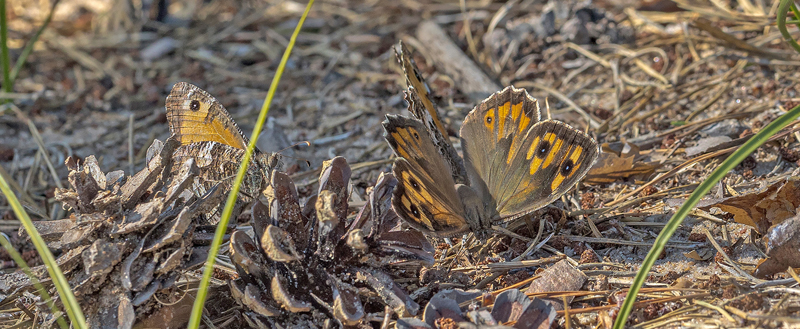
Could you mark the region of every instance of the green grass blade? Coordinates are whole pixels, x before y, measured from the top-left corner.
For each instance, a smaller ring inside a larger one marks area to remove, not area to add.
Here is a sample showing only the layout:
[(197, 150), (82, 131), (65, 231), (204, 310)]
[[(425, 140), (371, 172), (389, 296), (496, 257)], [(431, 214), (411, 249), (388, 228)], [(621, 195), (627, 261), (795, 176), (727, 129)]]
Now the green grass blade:
[(7, 23), (8, 25), (6, 10), (6, 0), (0, 0), (0, 61), (2, 66), (3, 82), (3, 90), (8, 93), (12, 92), (13, 90), (10, 80), (10, 58), (8, 46)]
[(206, 299), (215, 260), (220, 248), (239, 191), (257, 141), (263, 126), (266, 120), (270, 105), (274, 97), (279, 82), (299, 33), (310, 10), (315, 0), (310, 0), (293, 33), (274, 76), (251, 137), (238, 172), (225, 205), (220, 221), (217, 226), (214, 238), (210, 247), (208, 257), (204, 267), (203, 274), (193, 306), (189, 323), (187, 328), (192, 329), (197, 329), (200, 325), (204, 303)]
[(664, 249), (669, 239), (682, 223), (684, 219), (699, 201), (723, 178), (749, 155), (776, 133), (789, 124), (800, 115), (800, 104), (765, 127), (732, 154), (700, 184), (673, 216), (659, 234), (643, 262), (636, 276), (633, 281), (614, 324), (615, 329), (623, 329), (632, 309), (639, 290), (645, 281), (650, 270)]
[[(29, 278), (37, 290), (40, 296), (47, 304), (54, 315), (60, 311), (55, 306), (51, 297), (45, 288), (41, 284), (37, 277), (32, 272), (27, 264), (19, 253), (7, 239), (4, 234), (0, 234), (0, 245), (7, 251), (10, 256)], [(69, 327), (62, 315), (56, 320), (60, 328), (64, 329), (68, 329)]]
[(25, 211), (8, 184), (4, 177), (0, 174), (0, 190), (5, 195), (15, 214), (29, 235), (39, 255), (43, 261), (64, 305), (64, 306), (74, 328), (87, 328), (86, 321), (78, 303), (64, 275), (59, 268), (53, 255), (38, 232), (33, 225), (31, 219)]
[(787, 11), (791, 10), (795, 13), (796, 19), (800, 19), (797, 15), (796, 8), (793, 8), (793, 0), (782, 0), (779, 5), (777, 13), (777, 26), (780, 32), (786, 41), (800, 54), (800, 45), (793, 39), (786, 26)]
[[(795, 24), (799, 29), (800, 27), (800, 22), (797, 21), (798, 18), (800, 18), (800, 9), (799, 11), (795, 4), (790, 2), (790, 8), (795, 18), (794, 22), (791, 23)], [(783, 25), (785, 26), (786, 22), (785, 21)]]

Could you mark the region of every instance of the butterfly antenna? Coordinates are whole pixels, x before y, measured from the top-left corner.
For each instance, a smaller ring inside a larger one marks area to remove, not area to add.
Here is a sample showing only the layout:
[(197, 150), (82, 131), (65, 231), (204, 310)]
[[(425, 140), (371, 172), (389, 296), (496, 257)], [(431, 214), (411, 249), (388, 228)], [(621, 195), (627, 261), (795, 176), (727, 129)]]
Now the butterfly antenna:
[(545, 101), (547, 116), (548, 120), (551, 120), (552, 118), (549, 105), (548, 98), (549, 97), (545, 97)]
[(308, 159), (295, 157), (282, 154), (285, 151), (301, 145), (303, 144), (306, 146), (310, 146), (310, 142), (308, 141), (302, 141), (293, 144), (287, 147), (276, 152), (276, 154), (280, 154), (283, 158), (284, 157), (305, 162), (309, 168), (310, 166), (311, 168), (311, 164)]

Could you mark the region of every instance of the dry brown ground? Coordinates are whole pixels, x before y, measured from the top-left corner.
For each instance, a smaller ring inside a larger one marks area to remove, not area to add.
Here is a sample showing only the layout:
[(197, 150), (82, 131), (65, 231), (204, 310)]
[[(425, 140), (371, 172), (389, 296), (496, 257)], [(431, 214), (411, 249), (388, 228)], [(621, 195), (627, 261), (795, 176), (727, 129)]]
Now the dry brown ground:
[[(579, 267), (590, 279), (584, 290), (596, 289), (599, 294), (574, 301), (570, 307), (616, 306), (616, 292), (627, 287), (658, 231), (687, 196), (729, 154), (724, 152), (692, 164), (691, 159), (717, 151), (714, 146), (749, 135), (797, 104), (798, 56), (786, 45), (774, 25), (777, 3), (766, 1), (678, 1), (680, 10), (671, 2), (599, 1), (591, 7), (597, 17), (587, 22), (574, 22), (576, 3), (556, 5), (567, 15), (554, 19), (555, 34), (540, 37), (533, 27), (546, 6), (539, 1), (466, 1), (470, 33), (465, 33), (463, 9), (454, 1), (399, 1), (319, 1), (310, 14), (278, 89), (259, 148), (291, 155), (288, 168), (303, 195), (311, 194), (321, 161), (341, 155), (353, 166), (354, 194), (364, 198), (366, 187), (373, 185), (379, 173), (389, 171), (391, 151), (382, 137), (381, 121), (387, 113), (405, 114), (404, 81), (392, 48), (401, 39), (412, 49), (450, 131), (457, 132), (464, 116), (477, 103), (461, 91), (462, 82), (437, 68), (418, 39), (417, 28), (423, 20), (435, 20), (472, 60), (498, 84), (522, 87), (541, 100), (548, 99), (552, 117), (586, 130), (611, 151), (631, 146), (625, 159), (597, 163), (600, 170), (555, 204), (569, 215), (567, 222), (547, 221), (544, 236), (556, 232), (545, 247), (524, 257), (530, 260), (561, 254), (591, 264)], [(117, 3), (65, 0), (58, 4), (56, 15), (19, 75), (13, 96), (15, 109), (7, 107), (0, 119), (0, 163), (34, 216), (59, 219), (66, 214), (53, 199), (54, 188), (66, 183), (65, 157), (96, 155), (103, 171), (142, 169), (148, 145), (169, 136), (163, 99), (173, 84), (185, 80), (205, 89), (225, 105), (245, 132), (250, 132), (288, 38), (305, 5), (297, 2), (179, 1), (170, 4), (168, 20), (159, 22)], [(766, 281), (748, 276), (764, 256), (764, 236), (712, 209), (688, 218), (654, 268), (648, 287), (672, 287), (667, 296), (689, 287), (696, 297), (641, 307), (632, 323), (687, 325), (778, 327), (797, 325), (800, 308), (798, 292), (767, 289)], [(727, 176), (708, 198), (722, 198), (754, 191), (793, 176), (797, 168), (799, 135), (790, 133), (760, 149)], [(498, 271), (474, 266), (510, 261), (527, 248), (526, 241), (500, 237), (489, 240), (490, 249), (480, 257), (464, 257), (455, 267), (470, 278), (454, 287), (496, 290), (530, 277), (539, 267), (520, 263)], [(13, 1), (9, 3), (12, 59), (50, 10), (48, 4)], [(606, 310), (571, 315), (572, 327), (589, 327), (601, 322)], [(13, 233), (20, 226), (4, 200), (0, 200), (2, 232)], [(30, 132), (25, 116), (36, 125), (55, 173), (51, 172)], [(789, 276), (784, 271), (768, 279), (790, 288)], [(729, 261), (718, 255), (708, 237), (727, 250)], [(158, 41), (170, 45), (163, 53), (153, 47)], [(289, 147), (300, 141), (310, 141), (309, 147)], [(684, 255), (697, 250), (697, 260)], [(519, 233), (534, 238), (526, 228)], [(481, 283), (498, 272), (494, 281)], [(586, 29), (568, 28), (573, 23)]]

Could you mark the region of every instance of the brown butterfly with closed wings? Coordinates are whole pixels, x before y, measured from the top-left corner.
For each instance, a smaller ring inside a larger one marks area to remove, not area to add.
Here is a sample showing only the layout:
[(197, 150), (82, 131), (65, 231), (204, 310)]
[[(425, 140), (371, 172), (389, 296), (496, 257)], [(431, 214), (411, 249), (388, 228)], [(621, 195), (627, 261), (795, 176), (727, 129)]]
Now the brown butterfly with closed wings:
[[(231, 181), (236, 175), (248, 143), (248, 139), (234, 121), (226, 109), (215, 98), (205, 91), (189, 83), (179, 82), (172, 89), (166, 100), (167, 118), (171, 132), (180, 144), (173, 154), (176, 165), (172, 168), (179, 168), (179, 164), (191, 158), (195, 160), (200, 173), (193, 187), (196, 193), (202, 194), (217, 184), (222, 184), (226, 189), (230, 189)], [(276, 154), (262, 152), (256, 148), (246, 175), (239, 198), (244, 202), (248, 202), (262, 191), (269, 180), (270, 174), (278, 164), (278, 159)]]
[[(445, 132), (438, 129), (432, 118), (439, 122), (435, 109), (426, 107), (427, 114), (418, 115), (413, 101), (428, 96), (416, 92), (425, 85), (409, 83), (407, 94), (410, 110), (417, 118), (388, 115), (384, 123), (385, 137), (398, 157), (394, 162), (393, 171), (399, 182), (394, 192), (392, 201), (394, 210), (412, 226), (427, 234), (446, 237), (469, 232), (486, 232), (494, 222), (514, 219), (534, 211), (550, 203), (571, 189), (588, 171), (596, 160), (599, 152), (598, 145), (591, 137), (561, 122), (553, 120), (542, 120), (538, 102), (523, 89), (509, 87), (488, 97), (469, 113), (461, 126), (460, 135), (464, 156), (456, 161), (448, 160), (446, 146), (452, 147)], [(405, 69), (407, 79), (420, 81), (418, 72), (402, 48), (397, 57)], [(453, 178), (461, 171), (466, 173), (466, 183), (459, 183)], [(433, 104), (428, 100), (416, 104)]]

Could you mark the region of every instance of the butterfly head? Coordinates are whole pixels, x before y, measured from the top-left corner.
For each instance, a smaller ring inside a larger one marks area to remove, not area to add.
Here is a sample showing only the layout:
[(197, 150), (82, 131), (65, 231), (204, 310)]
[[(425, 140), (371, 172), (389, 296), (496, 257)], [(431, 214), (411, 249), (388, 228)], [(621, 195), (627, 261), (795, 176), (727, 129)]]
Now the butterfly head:
[(269, 181), (272, 172), (276, 170), (280, 170), (282, 166), (281, 156), (279, 153), (261, 152), (256, 152), (253, 156), (254, 161), (265, 178)]

